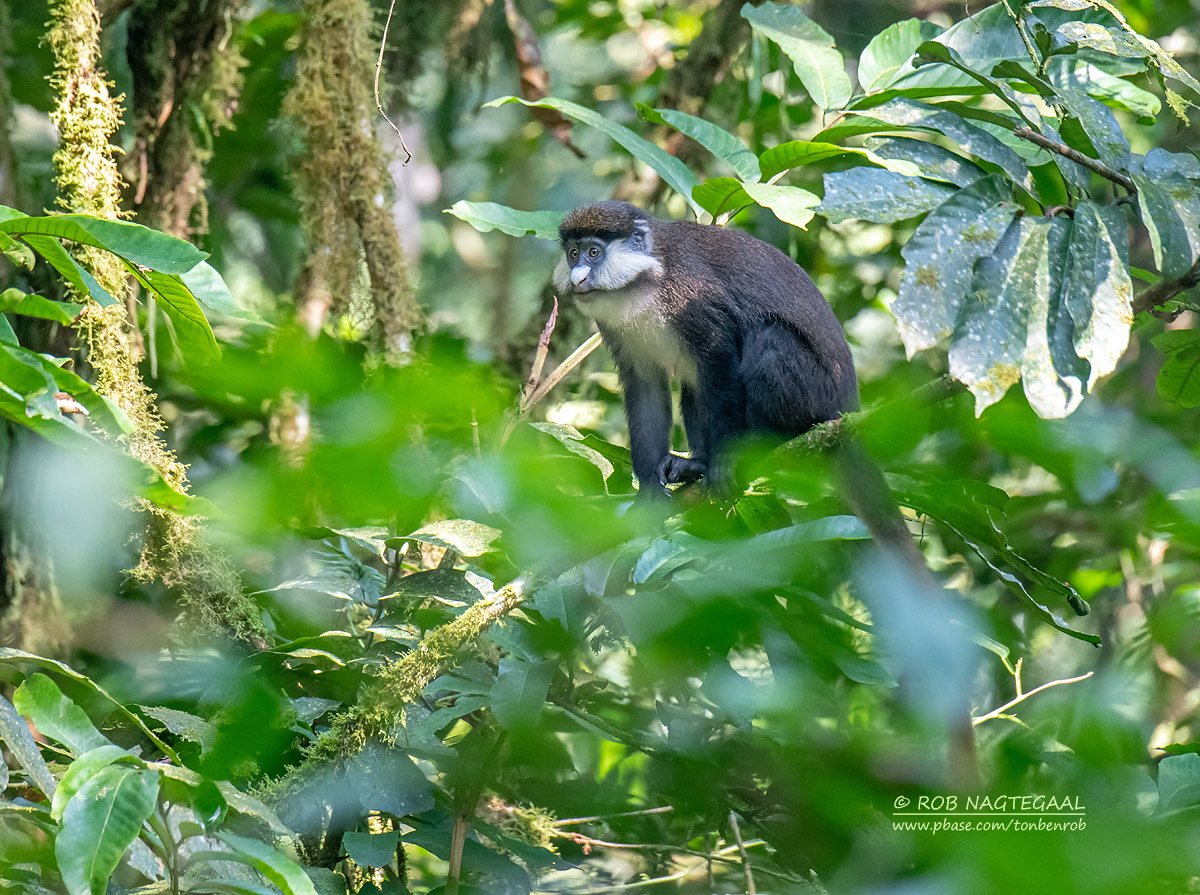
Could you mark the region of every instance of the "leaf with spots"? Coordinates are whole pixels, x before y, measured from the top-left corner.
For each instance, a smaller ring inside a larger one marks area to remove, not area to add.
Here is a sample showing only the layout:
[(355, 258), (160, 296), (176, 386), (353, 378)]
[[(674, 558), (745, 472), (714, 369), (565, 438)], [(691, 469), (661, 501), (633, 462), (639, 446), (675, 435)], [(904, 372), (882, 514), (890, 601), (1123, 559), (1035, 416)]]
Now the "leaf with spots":
[(993, 251), (1016, 212), (1010, 188), (1000, 176), (990, 175), (959, 191), (930, 214), (917, 229), (902, 250), (906, 265), (898, 297), (891, 307), (909, 358), (917, 351), (931, 347), (952, 334), (971, 280), (975, 262)]
[(818, 209), (831, 223), (838, 223), (852, 218), (881, 223), (889, 223), (917, 216), (939, 206), (956, 193), (955, 187), (918, 177), (912, 177), (873, 167), (860, 167), (828, 174), (824, 178), (825, 195)]

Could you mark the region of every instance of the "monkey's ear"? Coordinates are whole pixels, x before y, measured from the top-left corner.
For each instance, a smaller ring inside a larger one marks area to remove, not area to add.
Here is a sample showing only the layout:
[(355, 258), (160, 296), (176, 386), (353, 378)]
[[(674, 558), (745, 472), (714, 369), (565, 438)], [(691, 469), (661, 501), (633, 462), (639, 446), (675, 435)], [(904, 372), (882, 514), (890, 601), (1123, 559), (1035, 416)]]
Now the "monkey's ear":
[(636, 220), (634, 223), (634, 229), (633, 233), (627, 240), (628, 247), (632, 250), (641, 252), (645, 254), (651, 254), (653, 247), (653, 242), (651, 234), (649, 222), (645, 220)]

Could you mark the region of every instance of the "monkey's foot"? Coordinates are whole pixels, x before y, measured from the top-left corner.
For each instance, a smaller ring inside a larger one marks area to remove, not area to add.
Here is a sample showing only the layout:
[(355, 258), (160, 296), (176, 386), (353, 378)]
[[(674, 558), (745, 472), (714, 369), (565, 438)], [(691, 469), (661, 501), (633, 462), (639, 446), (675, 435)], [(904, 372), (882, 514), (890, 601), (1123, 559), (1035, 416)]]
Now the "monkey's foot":
[(708, 471), (708, 464), (704, 461), (669, 453), (660, 463), (657, 470), (658, 480), (664, 484), (685, 484), (694, 482), (705, 476)]

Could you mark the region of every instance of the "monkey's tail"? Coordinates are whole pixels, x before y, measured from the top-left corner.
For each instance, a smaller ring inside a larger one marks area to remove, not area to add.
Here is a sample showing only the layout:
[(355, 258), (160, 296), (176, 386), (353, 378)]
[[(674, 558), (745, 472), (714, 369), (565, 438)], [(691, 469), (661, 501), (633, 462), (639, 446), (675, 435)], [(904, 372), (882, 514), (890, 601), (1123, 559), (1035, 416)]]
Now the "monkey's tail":
[[(930, 571), (923, 554), (913, 536), (879, 467), (870, 456), (859, 438), (850, 438), (836, 449), (834, 458), (843, 490), (852, 509), (866, 525), (877, 545), (904, 565), (911, 573), (918, 592), (933, 599), (944, 595), (941, 586)], [(969, 706), (964, 704), (953, 719), (948, 734), (948, 759), (951, 778), (968, 788), (978, 782), (976, 746)]]

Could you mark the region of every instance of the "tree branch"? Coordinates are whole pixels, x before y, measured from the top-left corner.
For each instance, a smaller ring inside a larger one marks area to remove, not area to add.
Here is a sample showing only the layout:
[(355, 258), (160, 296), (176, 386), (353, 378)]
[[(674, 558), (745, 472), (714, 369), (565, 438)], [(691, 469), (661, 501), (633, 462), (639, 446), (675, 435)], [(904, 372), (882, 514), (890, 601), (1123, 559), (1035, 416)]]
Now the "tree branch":
[(1133, 194), (1137, 194), (1137, 187), (1131, 179), (1120, 173), (1064, 144), (1048, 138), (1024, 125), (1014, 128), (1013, 133), (1047, 150), (1058, 154), (1102, 176)]
[[(820, 424), (801, 435), (788, 441), (776, 448), (775, 453), (783, 457), (796, 457), (830, 450), (850, 440), (871, 417), (891, 405), (887, 404), (870, 410), (844, 414), (840, 419)], [(944, 375), (915, 389), (906, 400), (920, 407), (932, 406), (967, 391), (967, 386), (948, 375)]]
[(1147, 312), (1160, 316), (1156, 308), (1186, 291), (1200, 284), (1200, 257), (1197, 257), (1190, 268), (1179, 277), (1173, 280), (1163, 280), (1143, 290), (1135, 299), (1132, 306), (1133, 314)]

